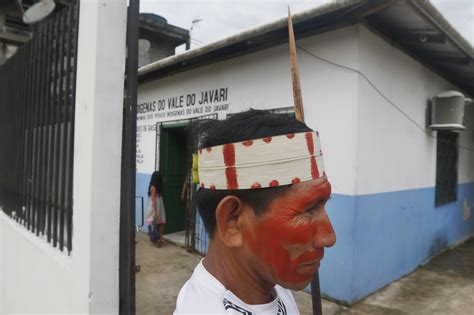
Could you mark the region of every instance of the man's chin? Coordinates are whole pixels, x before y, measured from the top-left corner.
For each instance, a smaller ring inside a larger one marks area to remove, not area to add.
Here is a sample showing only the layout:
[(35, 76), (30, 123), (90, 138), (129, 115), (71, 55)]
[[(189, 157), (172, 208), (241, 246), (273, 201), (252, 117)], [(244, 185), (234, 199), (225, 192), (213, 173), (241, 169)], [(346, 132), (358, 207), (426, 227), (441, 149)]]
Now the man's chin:
[(306, 280), (296, 283), (280, 283), (281, 286), (287, 289), (298, 291), (302, 290), (307, 287), (310, 283), (312, 278), (308, 278), (310, 279)]

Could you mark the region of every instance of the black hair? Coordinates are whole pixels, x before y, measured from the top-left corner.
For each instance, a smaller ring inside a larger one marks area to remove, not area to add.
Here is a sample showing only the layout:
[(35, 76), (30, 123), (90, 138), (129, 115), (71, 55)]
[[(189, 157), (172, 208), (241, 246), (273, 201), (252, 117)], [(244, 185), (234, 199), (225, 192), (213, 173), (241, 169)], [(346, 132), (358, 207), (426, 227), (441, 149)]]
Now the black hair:
[[(194, 136), (196, 134), (194, 147), (198, 149), (230, 143), (244, 141), (254, 139), (300, 132), (312, 131), (307, 125), (286, 114), (275, 114), (268, 111), (251, 109), (251, 110), (236, 114), (225, 120), (209, 120), (203, 121), (192, 127)], [(216, 225), (216, 220), (215, 211), (220, 201), (225, 197), (229, 195), (236, 196), (252, 207), (257, 215), (260, 215), (274, 198), (290, 186), (289, 185), (253, 190), (249, 189), (241, 190), (214, 190), (201, 188), (194, 194), (194, 202), (197, 207), (209, 235), (212, 239)]]
[(148, 196), (152, 195), (151, 194), (151, 187), (154, 186), (156, 190), (159, 195), (162, 195), (163, 186), (163, 182), (161, 173), (158, 171), (154, 171), (151, 177), (150, 182), (148, 188)]

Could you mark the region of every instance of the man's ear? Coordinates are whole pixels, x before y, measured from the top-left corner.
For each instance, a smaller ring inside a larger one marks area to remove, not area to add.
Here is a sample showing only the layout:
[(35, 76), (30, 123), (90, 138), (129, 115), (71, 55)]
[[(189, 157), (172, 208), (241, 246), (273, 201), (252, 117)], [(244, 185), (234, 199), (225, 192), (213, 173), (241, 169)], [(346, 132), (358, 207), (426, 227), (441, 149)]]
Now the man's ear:
[(235, 196), (230, 195), (223, 198), (219, 203), (216, 209), (216, 217), (217, 229), (218, 235), (225, 245), (229, 247), (241, 247), (243, 243), (242, 233), (239, 219), (243, 214), (245, 206), (241, 199)]

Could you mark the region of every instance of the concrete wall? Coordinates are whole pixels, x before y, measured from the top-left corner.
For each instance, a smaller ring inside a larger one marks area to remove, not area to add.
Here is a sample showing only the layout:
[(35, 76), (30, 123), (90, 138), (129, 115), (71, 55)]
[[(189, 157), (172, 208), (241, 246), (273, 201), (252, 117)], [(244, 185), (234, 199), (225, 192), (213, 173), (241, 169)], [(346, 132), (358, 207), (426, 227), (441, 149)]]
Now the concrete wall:
[(119, 219), (121, 136), (125, 50), (126, 12), (127, 1), (105, 0), (98, 2), (91, 0), (81, 0), (80, 8), (76, 101), (73, 198), (73, 250), (69, 257), (33, 234), (0, 212), (0, 288), (0, 314), (23, 313), (99, 313), (118, 314)]
[(474, 117), (469, 106), (466, 117), (468, 130), (460, 133), (460, 144), (471, 149), (459, 148), (459, 180), (457, 201), (440, 207), (435, 207), (435, 197), (437, 133), (425, 128), (427, 101), (439, 92), (456, 88), (422, 65), (362, 26), (359, 30), (360, 48), (359, 59), (361, 72), (392, 102), (417, 123), (412, 122), (385, 99), (361, 76), (359, 83), (359, 110), (358, 117), (356, 195), (355, 217), (353, 280), (350, 301), (356, 300), (407, 274), (434, 255), (444, 249), (474, 235), (474, 217), (465, 214), (464, 202), (470, 204), (474, 202), (474, 144), (473, 139)]
[(41, 239), (7, 216), (0, 211), (0, 240), (2, 244), (0, 262), (0, 273), (2, 282), (0, 294), (0, 313), (4, 314), (19, 313), (66, 313), (72, 310), (83, 313), (87, 312), (87, 295), (81, 297), (77, 284), (82, 277), (74, 276), (72, 258), (66, 254), (54, 248), (48, 243)]

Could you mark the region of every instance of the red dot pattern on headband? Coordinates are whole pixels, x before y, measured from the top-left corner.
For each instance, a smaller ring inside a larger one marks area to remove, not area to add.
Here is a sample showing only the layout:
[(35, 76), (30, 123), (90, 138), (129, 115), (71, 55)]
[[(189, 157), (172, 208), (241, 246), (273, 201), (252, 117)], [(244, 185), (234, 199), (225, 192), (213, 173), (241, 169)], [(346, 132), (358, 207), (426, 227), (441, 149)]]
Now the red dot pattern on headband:
[(292, 184), (297, 184), (301, 182), (301, 180), (297, 177), (296, 177), (292, 180)]
[(279, 186), (279, 182), (277, 180), (273, 180), (269, 183), (269, 187), (274, 187)]
[(272, 141), (272, 137), (266, 137), (262, 139), (265, 143), (270, 143)]
[(294, 138), (295, 136), (293, 133), (291, 134), (287, 134), (286, 137), (290, 139)]
[(257, 182), (256, 182), (251, 185), (251, 189), (257, 189), (261, 188), (261, 184)]
[(210, 187), (211, 190), (215, 190), (216, 188), (217, 187), (213, 184), (211, 184)]
[(242, 145), (249, 147), (247, 146), (251, 146), (253, 143), (253, 141), (252, 140), (248, 140), (241, 143), (244, 144)]

